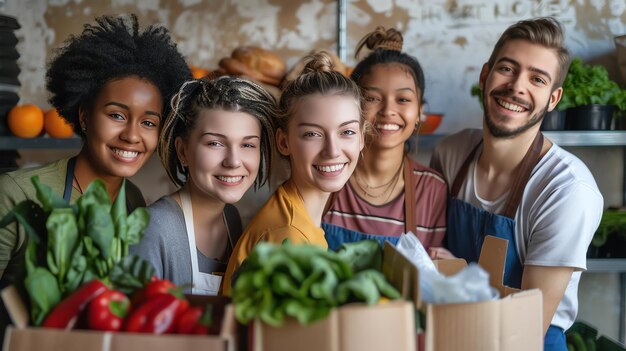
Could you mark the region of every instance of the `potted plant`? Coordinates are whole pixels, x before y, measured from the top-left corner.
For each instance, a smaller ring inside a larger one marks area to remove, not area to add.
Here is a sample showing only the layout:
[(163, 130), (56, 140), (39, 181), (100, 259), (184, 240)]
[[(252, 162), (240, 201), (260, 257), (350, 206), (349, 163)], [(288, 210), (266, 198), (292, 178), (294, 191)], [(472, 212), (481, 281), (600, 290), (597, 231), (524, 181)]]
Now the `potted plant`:
[(626, 258), (626, 208), (619, 209), (615, 208), (609, 208), (603, 212), (602, 218), (598, 228), (595, 233), (587, 254), (587, 258)]
[(579, 57), (572, 61), (563, 85), (563, 95), (557, 107), (559, 111), (567, 110), (566, 129), (575, 130), (606, 130), (610, 129), (612, 119), (614, 114), (626, 110), (626, 93), (620, 88), (618, 84), (609, 78), (607, 70), (603, 66), (584, 64)]

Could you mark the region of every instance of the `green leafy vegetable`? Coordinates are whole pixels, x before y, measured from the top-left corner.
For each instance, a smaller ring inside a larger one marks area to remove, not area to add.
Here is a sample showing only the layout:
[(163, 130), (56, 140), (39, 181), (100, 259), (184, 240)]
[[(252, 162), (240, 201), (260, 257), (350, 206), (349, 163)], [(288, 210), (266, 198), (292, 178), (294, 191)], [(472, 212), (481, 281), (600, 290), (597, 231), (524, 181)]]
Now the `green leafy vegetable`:
[(369, 240), (360, 241), (348, 244), (343, 244), (338, 251), (339, 256), (349, 263), (354, 271), (357, 272), (368, 269), (381, 270), (382, 264), (382, 250), (380, 245), (377, 241)]
[(117, 289), (127, 294), (131, 293), (136, 289), (143, 287), (151, 278), (155, 273), (154, 269), (150, 263), (137, 256), (126, 256), (113, 267), (110, 276), (110, 280)]
[(25, 282), (25, 286), (29, 294), (31, 301), (31, 317), (34, 325), (40, 325), (48, 313), (61, 299), (61, 293), (56, 278), (48, 269), (41, 267), (37, 267), (28, 273)]
[(317, 246), (263, 243), (257, 245), (239, 269), (232, 292), (236, 318), (245, 324), (256, 318), (274, 326), (281, 326), (287, 316), (295, 317), (301, 324), (307, 324), (325, 318), (332, 308), (347, 302), (360, 301), (375, 303), (382, 295), (392, 298), (399, 298), (400, 294), (387, 282), (380, 271), (382, 252), (380, 246), (375, 240), (344, 245), (340, 253), (330, 252)]
[(118, 289), (128, 293), (146, 284), (154, 273), (153, 267), (147, 262), (137, 257), (127, 257), (128, 246), (139, 242), (149, 221), (148, 212), (143, 208), (136, 208), (129, 217), (126, 210), (125, 185), (123, 182), (118, 196), (112, 205), (104, 183), (99, 179), (92, 182), (73, 207), (67, 203), (49, 187), (39, 181), (38, 176), (31, 179), (36, 189), (37, 197), (41, 205), (31, 200), (26, 200), (16, 205), (0, 222), (0, 228), (16, 221), (26, 232), (29, 238), (25, 260), (27, 271), (25, 283), (31, 302), (31, 316), (34, 324), (39, 325), (51, 309), (62, 299), (84, 283), (96, 279), (112, 284)]
[(610, 235), (622, 235), (626, 239), (626, 211), (610, 210), (610, 209), (604, 211), (598, 228), (592, 240), (592, 246), (600, 247), (604, 245)]
[(46, 222), (46, 226), (48, 235), (48, 250), (47, 259), (48, 267), (52, 273), (56, 275), (63, 291), (65, 287), (63, 284), (65, 281), (66, 275), (72, 264), (73, 253), (79, 243), (79, 238), (75, 216), (70, 208), (53, 208)]
[(609, 78), (608, 71), (602, 66), (584, 64), (580, 58), (574, 58), (571, 63), (563, 85), (563, 93), (560, 101), (556, 108), (560, 111), (577, 106), (593, 104), (615, 105), (619, 111), (626, 111), (626, 92), (620, 88), (618, 84)]

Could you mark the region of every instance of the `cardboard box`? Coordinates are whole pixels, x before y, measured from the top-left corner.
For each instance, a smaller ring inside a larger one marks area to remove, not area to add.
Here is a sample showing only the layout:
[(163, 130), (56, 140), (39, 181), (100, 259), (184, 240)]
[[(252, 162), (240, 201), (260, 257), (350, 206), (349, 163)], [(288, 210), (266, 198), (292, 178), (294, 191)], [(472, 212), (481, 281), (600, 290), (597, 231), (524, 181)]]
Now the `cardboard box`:
[(371, 306), (359, 303), (345, 305), (339, 308), (334, 309), (326, 319), (306, 326), (300, 325), (296, 320), (292, 319), (282, 326), (278, 328), (262, 323), (255, 322), (253, 326), (253, 350), (258, 351), (356, 351), (378, 351), (382, 350), (407, 351), (416, 351), (416, 344), (415, 311), (412, 303), (405, 301), (391, 301), (387, 303)]
[[(211, 303), (217, 316), (221, 316), (222, 325), (220, 334), (204, 336), (182, 335), (157, 335), (119, 332), (101, 332), (85, 330), (65, 330), (30, 327), (26, 327), (23, 317), (16, 316), (16, 327), (10, 327), (6, 330), (3, 347), (3, 351), (86, 351), (90, 350), (99, 351), (135, 351), (139, 350), (160, 351), (181, 351), (185, 350), (194, 351), (234, 351), (236, 346), (235, 337), (236, 323), (234, 317), (234, 310), (228, 299), (219, 297), (194, 297), (188, 297), (192, 305)], [(12, 293), (3, 291), (3, 298), (8, 306), (6, 294), (10, 297)], [(18, 298), (17, 304), (21, 304)]]
[[(502, 282), (508, 241), (487, 235), (482, 249), (479, 264), (490, 273), (490, 284), (501, 292), (501, 299), (481, 302), (439, 305), (421, 303), (418, 281), (420, 271), (391, 245), (385, 244), (383, 271), (390, 281), (402, 292), (403, 296), (411, 298), (415, 303), (416, 308), (420, 308), (426, 313), (426, 328), (422, 350), (431, 351), (463, 350), (468, 351), (524, 351), (543, 350), (543, 334), (542, 295), (538, 289), (523, 291), (504, 286)], [(464, 260), (437, 260), (436, 265), (440, 272), (447, 275), (453, 274), (464, 268), (466, 264)]]

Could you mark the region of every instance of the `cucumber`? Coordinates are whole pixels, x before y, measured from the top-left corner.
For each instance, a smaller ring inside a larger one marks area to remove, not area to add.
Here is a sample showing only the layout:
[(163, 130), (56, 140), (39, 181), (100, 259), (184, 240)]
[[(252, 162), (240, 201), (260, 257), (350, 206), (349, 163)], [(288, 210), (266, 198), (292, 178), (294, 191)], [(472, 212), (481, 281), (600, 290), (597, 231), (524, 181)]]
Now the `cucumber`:
[(587, 351), (596, 351), (596, 340), (590, 337), (589, 337), (585, 339), (586, 347), (587, 347)]
[(587, 351), (587, 349), (586, 344), (582, 336), (582, 335), (577, 332), (572, 332), (567, 334), (567, 341), (569, 344), (570, 342), (573, 347), (575, 351)]

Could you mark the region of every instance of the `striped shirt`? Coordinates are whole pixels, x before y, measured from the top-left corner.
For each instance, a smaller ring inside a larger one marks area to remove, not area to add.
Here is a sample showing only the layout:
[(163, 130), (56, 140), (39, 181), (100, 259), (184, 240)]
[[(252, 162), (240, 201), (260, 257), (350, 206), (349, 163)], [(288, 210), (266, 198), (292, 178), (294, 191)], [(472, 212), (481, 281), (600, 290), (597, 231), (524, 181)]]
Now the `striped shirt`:
[[(329, 223), (349, 229), (369, 234), (391, 236), (400, 236), (405, 230), (405, 208), (404, 204), (405, 198), (404, 192), (384, 205), (374, 205), (368, 202), (357, 194), (348, 182), (335, 196), (335, 201), (327, 214), (323, 217), (324, 222)], [(417, 226), (414, 232), (426, 249), (432, 246), (441, 246), (446, 230), (446, 211), (448, 191), (446, 182), (440, 174), (429, 168), (411, 160), (412, 175), (415, 177), (416, 221)]]

